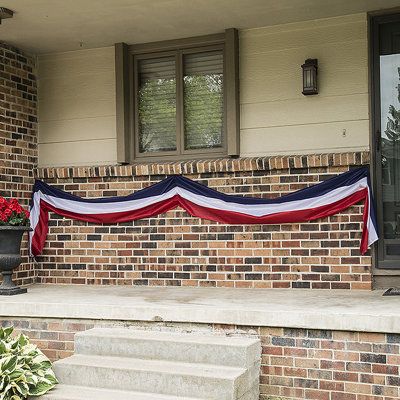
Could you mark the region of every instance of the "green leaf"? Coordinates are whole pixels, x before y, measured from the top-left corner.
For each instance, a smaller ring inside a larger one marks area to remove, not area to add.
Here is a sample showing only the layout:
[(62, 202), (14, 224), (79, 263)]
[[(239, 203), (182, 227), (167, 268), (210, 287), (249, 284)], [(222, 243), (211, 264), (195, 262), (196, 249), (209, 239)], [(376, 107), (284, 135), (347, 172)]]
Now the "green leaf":
[(4, 338), (7, 339), (12, 333), (14, 329), (12, 326), (10, 326), (5, 328), (4, 329)]
[(35, 375), (28, 375), (24, 376), (26, 377), (26, 382), (27, 382), (29, 386), (35, 386), (38, 382), (39, 380), (37, 376)]
[(0, 342), (0, 357), (6, 353), (7, 353), (7, 348), (5, 342), (1, 341)]
[(13, 372), (17, 365), (18, 357), (16, 356), (10, 356), (12, 357), (7, 357), (1, 367), (1, 371), (3, 372), (7, 372), (6, 371), (10, 373)]
[(46, 383), (42, 381), (43, 382), (39, 382), (34, 388), (30, 389), (29, 394), (29, 395), (34, 396), (39, 396), (44, 394), (54, 387), (54, 384), (50, 383)]
[(24, 377), (24, 370), (20, 369), (16, 370), (13, 371), (13, 372), (9, 374), (9, 379), (12, 381), (16, 381), (20, 379), (22, 377)]
[(36, 372), (41, 369), (41, 364), (39, 363), (35, 363), (31, 362), (30, 364), (30, 368), (31, 372), (37, 373)]
[[(3, 390), (0, 394), (0, 400), (5, 400), (9, 398), (13, 393), (12, 390), (12, 387), (9, 383)], [(11, 391), (12, 393), (10, 393)]]
[(18, 338), (18, 344), (23, 347), (24, 346), (28, 344), (29, 342), (28, 338), (25, 335), (21, 334), (20, 334)]
[(11, 350), (17, 350), (19, 346), (18, 340), (13, 340), (15, 341), (11, 342), (11, 347), (10, 345)]
[(46, 374), (45, 376), (45, 380), (46, 378), (50, 383), (54, 384), (54, 385), (58, 383), (58, 381), (56, 377), (54, 376), (56, 375), (50, 374)]
[(24, 382), (15, 382), (13, 386), (22, 396), (26, 397), (28, 394), (29, 390), (29, 386)]
[(45, 360), (40, 362), (40, 366), (42, 370), (46, 370), (50, 368), (51, 368), (51, 362), (49, 360)]

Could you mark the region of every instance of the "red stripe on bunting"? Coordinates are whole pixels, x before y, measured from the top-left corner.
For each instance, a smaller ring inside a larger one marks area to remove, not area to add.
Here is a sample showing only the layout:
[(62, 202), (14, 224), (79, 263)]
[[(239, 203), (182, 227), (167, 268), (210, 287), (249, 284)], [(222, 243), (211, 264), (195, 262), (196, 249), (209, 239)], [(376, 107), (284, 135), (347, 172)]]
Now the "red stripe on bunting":
[(368, 228), (369, 208), (370, 207), (369, 200), (369, 194), (368, 189), (365, 189), (367, 193), (366, 193), (364, 205), (363, 216), (363, 227), (361, 240), (360, 247), (360, 251), (363, 256), (367, 251), (368, 249), (368, 240), (369, 232)]
[(274, 223), (278, 224), (311, 221), (320, 218), (322, 218), (336, 214), (365, 199), (364, 218), (364, 224), (360, 251), (364, 254), (367, 250), (368, 246), (368, 232), (367, 228), (368, 210), (368, 188), (358, 191), (343, 199), (328, 205), (302, 210), (289, 211), (272, 214), (264, 216), (253, 216), (241, 213), (208, 208), (197, 205), (177, 195), (171, 198), (137, 210), (103, 214), (79, 214), (57, 208), (41, 200), (39, 221), (32, 238), (32, 251), (33, 255), (39, 255), (44, 247), (48, 229), (48, 212), (51, 211), (62, 216), (73, 219), (101, 224), (110, 224), (131, 221), (155, 216), (180, 206), (193, 216), (218, 222), (229, 224), (269, 224)]

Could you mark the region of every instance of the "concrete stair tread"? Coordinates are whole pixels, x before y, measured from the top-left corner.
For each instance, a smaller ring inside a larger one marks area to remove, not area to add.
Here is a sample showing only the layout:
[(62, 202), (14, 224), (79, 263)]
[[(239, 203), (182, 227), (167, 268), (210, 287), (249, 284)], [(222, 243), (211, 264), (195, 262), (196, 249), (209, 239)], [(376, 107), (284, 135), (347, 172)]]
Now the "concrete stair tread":
[(179, 397), (167, 395), (148, 393), (133, 392), (131, 391), (115, 390), (94, 388), (79, 386), (58, 384), (56, 388), (41, 398), (44, 400), (121, 400), (188, 400), (201, 400), (197, 398), (187, 397)]
[(231, 380), (239, 377), (246, 372), (245, 368), (225, 366), (218, 366), (210, 364), (198, 364), (179, 362), (160, 360), (155, 360), (139, 359), (124, 357), (75, 354), (75, 355), (58, 361), (54, 364), (56, 369), (63, 366), (80, 366), (119, 370), (146, 371), (157, 373), (176, 375), (177, 374), (184, 376), (196, 376), (208, 378), (225, 379)]
[(260, 359), (261, 351), (261, 344), (258, 338), (217, 335), (202, 331), (193, 333), (183, 332), (175, 332), (159, 330), (143, 330), (127, 328), (96, 328), (75, 334), (75, 354), (81, 354), (110, 356), (121, 357), (129, 357), (139, 359), (160, 360), (201, 364), (208, 364), (242, 368), (249, 368)]
[(186, 343), (198, 343), (213, 344), (221, 346), (244, 347), (250, 346), (258, 343), (259, 339), (253, 338), (229, 336), (222, 336), (207, 334), (198, 334), (163, 331), (157, 331), (137, 330), (126, 328), (94, 328), (76, 334), (77, 337), (82, 336), (105, 337), (115, 337), (127, 339), (140, 339), (166, 342), (170, 341), (174, 342), (176, 341)]

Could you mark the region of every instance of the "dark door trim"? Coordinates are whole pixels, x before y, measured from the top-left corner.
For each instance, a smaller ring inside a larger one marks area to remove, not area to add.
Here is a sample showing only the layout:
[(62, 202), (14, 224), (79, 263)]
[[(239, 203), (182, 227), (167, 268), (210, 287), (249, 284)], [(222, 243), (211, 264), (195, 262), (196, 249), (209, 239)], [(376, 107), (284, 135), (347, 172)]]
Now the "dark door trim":
[[(376, 204), (379, 234), (379, 238), (383, 238), (383, 214), (381, 180), (381, 115), (380, 92), (380, 56), (379, 29), (382, 24), (400, 21), (400, 12), (388, 14), (380, 14), (372, 13), (368, 15), (369, 32), (369, 64), (370, 68), (369, 72), (370, 90), (370, 147), (371, 167), (370, 169)], [(372, 255), (373, 259), (373, 267), (377, 269), (378, 274), (386, 274), (391, 275), (400, 273), (395, 271), (400, 269), (400, 260), (392, 260), (388, 261), (383, 259), (384, 249), (384, 240), (379, 240), (373, 249)]]

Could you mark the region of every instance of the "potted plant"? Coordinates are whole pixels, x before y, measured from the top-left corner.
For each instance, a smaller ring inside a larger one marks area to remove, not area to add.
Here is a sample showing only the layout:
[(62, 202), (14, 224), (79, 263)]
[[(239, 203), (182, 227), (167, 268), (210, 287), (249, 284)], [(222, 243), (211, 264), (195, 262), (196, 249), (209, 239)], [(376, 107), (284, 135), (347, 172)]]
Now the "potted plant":
[(29, 216), (29, 212), (23, 209), (16, 199), (12, 199), (8, 201), (3, 197), (0, 196), (0, 271), (2, 275), (2, 283), (0, 286), (0, 295), (13, 295), (22, 293), (26, 293), (27, 289), (16, 286), (12, 280), (12, 276), (13, 270), (19, 266), (22, 260), (20, 254), (21, 244), (23, 233), (30, 230)]
[(34, 345), (30, 343), (28, 337), (22, 334), (12, 337), (13, 327), (10, 326), (5, 328), (0, 328), (0, 400), (23, 400), (36, 396), (40, 396), (46, 393), (53, 388), (58, 382), (54, 374), (50, 360)]

